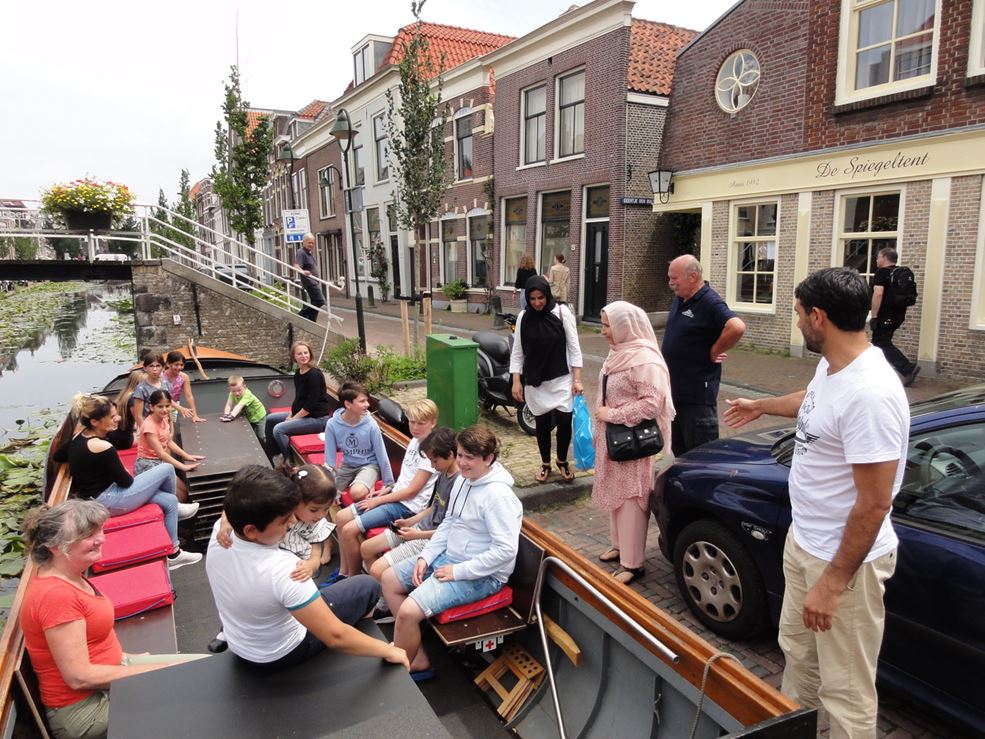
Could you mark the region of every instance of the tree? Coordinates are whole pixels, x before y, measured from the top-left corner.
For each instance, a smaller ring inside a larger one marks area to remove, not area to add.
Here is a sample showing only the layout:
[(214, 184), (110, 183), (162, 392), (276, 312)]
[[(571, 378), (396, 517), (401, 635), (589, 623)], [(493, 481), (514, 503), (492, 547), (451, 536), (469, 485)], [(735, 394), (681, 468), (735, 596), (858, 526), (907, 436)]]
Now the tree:
[[(174, 233), (170, 226), (170, 219), (168, 211), (168, 202), (162, 187), (159, 191), (158, 205), (153, 214), (155, 221), (151, 221), (149, 227), (151, 232), (156, 234), (167, 240), (174, 240)], [(152, 242), (151, 249), (151, 256), (159, 259), (162, 255), (162, 250), (160, 246)]]
[(140, 242), (136, 239), (142, 229), (138, 221), (133, 215), (129, 215), (124, 218), (117, 231), (128, 232), (131, 236), (126, 239), (109, 239), (105, 242), (106, 246), (106, 252), (124, 254), (133, 259), (139, 258), (140, 253)]
[(195, 220), (195, 208), (190, 196), (190, 175), (187, 169), (182, 169), (179, 184), (178, 200), (174, 202), (172, 210), (184, 218), (173, 218), (172, 220), (175, 230), (175, 240), (190, 249), (194, 249), (194, 238), (199, 234)]
[(36, 239), (30, 237), (20, 236), (8, 237), (0, 238), (0, 254), (5, 258), (12, 252), (14, 259), (23, 261), (28, 260), (34, 260), (37, 254), (38, 244)]
[(263, 226), (262, 201), (262, 190), (267, 180), (269, 168), (268, 158), (272, 144), (272, 130), (267, 116), (260, 116), (258, 122), (251, 127), (247, 113), (250, 106), (242, 97), (238, 68), (235, 64), (231, 69), (229, 84), (224, 84), (225, 96), (223, 107), (225, 128), (222, 121), (216, 123), (215, 140), (216, 164), (212, 168), (213, 189), (219, 196), (233, 230), (252, 246), (255, 242), (255, 231)]

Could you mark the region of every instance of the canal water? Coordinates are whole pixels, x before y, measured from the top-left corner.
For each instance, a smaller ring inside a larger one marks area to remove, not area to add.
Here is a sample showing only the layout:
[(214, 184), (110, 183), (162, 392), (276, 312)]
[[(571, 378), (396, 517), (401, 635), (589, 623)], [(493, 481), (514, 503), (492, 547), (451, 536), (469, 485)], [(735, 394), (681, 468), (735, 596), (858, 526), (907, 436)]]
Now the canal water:
[(72, 295), (51, 326), (24, 339), (21, 349), (5, 360), (0, 370), (0, 446), (7, 436), (24, 425), (36, 424), (40, 411), (48, 409), (63, 415), (75, 393), (101, 389), (114, 376), (128, 369), (136, 359), (133, 313), (120, 313), (109, 301), (131, 300), (129, 282), (93, 284), (84, 291)]

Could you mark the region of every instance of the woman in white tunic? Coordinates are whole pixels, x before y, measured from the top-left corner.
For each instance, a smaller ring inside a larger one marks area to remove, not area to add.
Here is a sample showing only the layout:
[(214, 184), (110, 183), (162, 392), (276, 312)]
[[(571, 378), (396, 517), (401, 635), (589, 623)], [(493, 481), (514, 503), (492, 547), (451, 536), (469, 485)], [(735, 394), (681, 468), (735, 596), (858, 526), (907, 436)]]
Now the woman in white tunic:
[(556, 464), (563, 480), (567, 482), (574, 479), (567, 457), (572, 435), (572, 396), (584, 392), (581, 379), (582, 359), (574, 316), (566, 306), (556, 303), (547, 279), (539, 275), (528, 279), (525, 292), (527, 307), (517, 318), (510, 367), (513, 397), (519, 402), (524, 402), (536, 418), (536, 433), (542, 464), (535, 478), (539, 482), (546, 482), (551, 472), (551, 431), (557, 427), (557, 447)]

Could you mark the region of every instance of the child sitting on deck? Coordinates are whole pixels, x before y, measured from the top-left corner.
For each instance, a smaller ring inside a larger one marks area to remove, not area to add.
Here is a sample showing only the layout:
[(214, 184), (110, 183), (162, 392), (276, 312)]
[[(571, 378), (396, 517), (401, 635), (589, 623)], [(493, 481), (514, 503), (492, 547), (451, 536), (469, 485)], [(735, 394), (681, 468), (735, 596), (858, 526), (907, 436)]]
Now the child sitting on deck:
[(369, 414), (369, 394), (359, 383), (347, 382), (340, 387), (338, 396), (343, 407), (336, 410), (325, 425), (325, 459), (327, 465), (332, 466), (339, 450), (343, 453), (342, 465), (335, 472), (335, 483), (339, 492), (347, 490), (355, 502), (367, 497), (382, 475), (384, 485), (392, 484), (394, 479), (380, 428), (376, 422)]
[(371, 529), (386, 526), (396, 520), (413, 516), (427, 507), (438, 475), (420, 449), (421, 441), (429, 435), (436, 425), (438, 410), (434, 402), (428, 399), (420, 399), (409, 403), (405, 408), (412, 438), (406, 449), (398, 479), (391, 489), (363, 498), (338, 514), (335, 521), (339, 529), (340, 565), (339, 575), (346, 576), (359, 572), (360, 562), (360, 536)]
[[(169, 351), (165, 359), (165, 368), (162, 376), (169, 383), (174, 406), (185, 418), (189, 418), (195, 423), (200, 423), (206, 420), (198, 416), (190, 379), (187, 373), (183, 371), (185, 363), (183, 354), (179, 351)], [(187, 402), (183, 402), (187, 396)]]
[(383, 593), (391, 612), (396, 615), (394, 644), (405, 649), (411, 661), (411, 674), (417, 681), (433, 677), (428, 656), (421, 647), (420, 622), (449, 608), (478, 601), (499, 591), (512, 573), (517, 557), (522, 519), (522, 506), (512, 489), (513, 477), (496, 461), (498, 441), (493, 433), (483, 426), (472, 426), (460, 432), (457, 438), (457, 459), (461, 477), (451, 492), (447, 515), (417, 559), (400, 561), (382, 575)]
[(225, 422), (231, 421), (242, 412), (251, 424), (258, 438), (263, 444), (263, 434), (262, 427), (267, 411), (263, 404), (246, 386), (244, 378), (239, 375), (231, 375), (228, 379), (228, 384), (230, 391), (220, 421)]
[(206, 571), (230, 650), (243, 660), (269, 668), (280, 668), (298, 664), (327, 646), (354, 655), (373, 656), (409, 667), (404, 650), (368, 636), (350, 627), (368, 613), (378, 597), (378, 584), (368, 576), (355, 576), (319, 590), (311, 579), (298, 580), (291, 577), (297, 567), (297, 557), (280, 547), (302, 497), (297, 483), (271, 469), (250, 464), (235, 474), (224, 502), (224, 512), (235, 532), (228, 550), (217, 541), (221, 521), (216, 522), (208, 548)]

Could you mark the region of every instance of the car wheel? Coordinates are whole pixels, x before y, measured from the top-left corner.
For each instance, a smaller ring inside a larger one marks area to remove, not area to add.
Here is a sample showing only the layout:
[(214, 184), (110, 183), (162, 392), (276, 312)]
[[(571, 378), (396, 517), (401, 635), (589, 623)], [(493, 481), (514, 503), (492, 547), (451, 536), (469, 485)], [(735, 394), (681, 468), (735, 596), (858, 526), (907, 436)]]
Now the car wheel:
[(517, 411), (517, 419), (520, 426), (528, 435), (534, 436), (536, 433), (536, 419), (533, 413), (529, 409), (525, 403), (520, 405)]
[(735, 536), (721, 525), (713, 521), (703, 520), (688, 525), (680, 534), (675, 544), (673, 561), (678, 586), (688, 606), (702, 624), (721, 636), (732, 639), (745, 639), (756, 635), (768, 626), (768, 612), (763, 581), (750, 554)]

